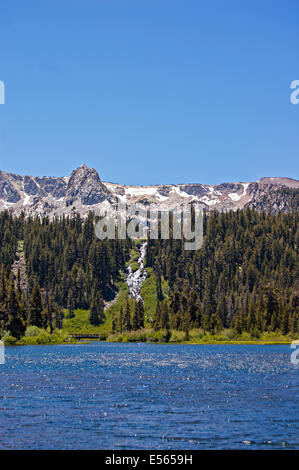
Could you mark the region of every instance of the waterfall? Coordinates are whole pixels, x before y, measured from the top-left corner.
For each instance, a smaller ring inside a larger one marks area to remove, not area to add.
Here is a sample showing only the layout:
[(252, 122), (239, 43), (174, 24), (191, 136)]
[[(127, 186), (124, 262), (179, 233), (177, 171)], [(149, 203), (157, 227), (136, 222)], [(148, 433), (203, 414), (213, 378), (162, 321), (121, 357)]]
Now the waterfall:
[(140, 247), (140, 255), (138, 259), (138, 268), (134, 273), (130, 265), (127, 269), (126, 280), (129, 289), (129, 293), (130, 297), (134, 298), (139, 301), (143, 301), (141, 294), (141, 288), (143, 283), (147, 277), (146, 271), (144, 267), (144, 261), (146, 253), (147, 242), (143, 242)]

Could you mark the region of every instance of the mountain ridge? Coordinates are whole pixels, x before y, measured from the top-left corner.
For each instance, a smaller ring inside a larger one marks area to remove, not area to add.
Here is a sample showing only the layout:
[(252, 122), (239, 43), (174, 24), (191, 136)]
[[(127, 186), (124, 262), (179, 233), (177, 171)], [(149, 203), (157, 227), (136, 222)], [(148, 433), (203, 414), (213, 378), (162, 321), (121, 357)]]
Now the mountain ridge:
[(299, 191), (299, 181), (288, 177), (264, 177), (257, 181), (247, 182), (226, 182), (215, 185), (195, 183), (147, 185), (143, 186), (133, 185), (126, 185), (101, 181), (98, 171), (84, 164), (72, 171), (71, 176), (56, 177), (21, 175), (0, 171), (0, 211), (6, 209), (17, 215), (24, 211), (26, 216), (31, 215), (48, 216), (52, 217), (69, 214), (75, 211), (84, 216), (91, 210), (102, 212), (106, 211), (111, 204), (115, 206), (119, 200), (128, 204), (136, 203), (148, 207), (151, 203), (159, 210), (170, 210), (185, 203), (201, 204), (207, 211), (213, 210), (224, 211), (242, 209), (248, 206), (260, 210), (265, 209), (272, 213), (294, 210), (298, 201), (293, 199)]

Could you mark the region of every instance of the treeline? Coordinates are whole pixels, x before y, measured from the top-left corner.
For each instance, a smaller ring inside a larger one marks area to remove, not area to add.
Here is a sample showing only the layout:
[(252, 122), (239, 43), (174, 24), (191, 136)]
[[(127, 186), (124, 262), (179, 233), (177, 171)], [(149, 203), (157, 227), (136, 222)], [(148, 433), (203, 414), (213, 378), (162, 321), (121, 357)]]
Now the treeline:
[[(186, 251), (181, 240), (148, 240), (147, 266), (154, 267), (157, 283), (157, 295), (158, 301), (154, 321), (154, 328), (171, 328), (188, 331), (192, 328), (201, 328), (205, 331), (218, 332), (224, 328), (232, 328), (239, 333), (246, 331), (257, 337), (261, 332), (278, 330), (284, 334), (298, 332), (299, 304), (298, 252), (299, 240), (298, 213), (270, 215), (249, 209), (242, 211), (222, 213), (213, 212), (208, 216), (204, 214), (204, 236), (203, 247), (197, 251)], [(171, 293), (169, 299), (163, 299), (161, 284), (161, 275), (168, 281)]]
[[(104, 301), (112, 298), (115, 293), (115, 282), (118, 278), (121, 269), (125, 269), (125, 263), (128, 258), (131, 245), (130, 240), (98, 240), (95, 235), (95, 217), (90, 213), (85, 221), (76, 213), (71, 217), (63, 217), (50, 221), (47, 217), (42, 219), (34, 218), (14, 217), (6, 211), (0, 213), (0, 272), (1, 276), (0, 297), (0, 330), (9, 330), (14, 337), (20, 337), (28, 325), (53, 329), (62, 327), (63, 309), (67, 309), (67, 315), (72, 318), (75, 308), (90, 309), (90, 324), (97, 325), (104, 322)], [(20, 241), (24, 250), (22, 254), (25, 259), (26, 273), (21, 273), (22, 265), (13, 275), (12, 268)], [(26, 277), (26, 287), (21, 286), (21, 277)]]

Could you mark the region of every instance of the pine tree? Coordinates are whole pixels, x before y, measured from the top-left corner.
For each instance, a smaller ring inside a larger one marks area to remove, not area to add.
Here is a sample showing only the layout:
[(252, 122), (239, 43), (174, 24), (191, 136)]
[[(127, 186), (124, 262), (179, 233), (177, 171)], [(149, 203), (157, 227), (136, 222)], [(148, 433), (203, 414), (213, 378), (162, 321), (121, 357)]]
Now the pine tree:
[(8, 322), (7, 327), (10, 332), (12, 336), (19, 339), (24, 333), (26, 328), (25, 324), (21, 316), (21, 310), (20, 306), (15, 289), (13, 279), (11, 282), (9, 293), (8, 303), (9, 309)]
[(160, 327), (163, 329), (169, 330), (170, 329), (169, 322), (169, 312), (168, 305), (166, 301), (165, 300), (162, 304), (160, 319)]
[(103, 299), (101, 294), (98, 290), (97, 292), (93, 294), (93, 298), (90, 307), (89, 321), (93, 326), (97, 326), (104, 322), (104, 304)]
[(111, 328), (112, 334), (115, 334), (116, 332), (116, 322), (115, 317), (113, 314)]
[(163, 299), (162, 287), (161, 280), (161, 275), (160, 270), (159, 270), (156, 275), (156, 296), (158, 301), (162, 301)]
[(119, 315), (119, 320), (120, 332), (122, 335), (123, 327), (123, 310), (121, 305)]
[(62, 329), (63, 325), (63, 320), (64, 316), (62, 307), (58, 306), (55, 309), (55, 329)]
[(30, 324), (39, 327), (40, 329), (43, 325), (42, 311), (43, 309), (42, 304), (42, 300), (39, 286), (37, 282), (36, 282), (33, 288), (30, 299), (29, 304), (29, 320)]
[(131, 331), (132, 327), (131, 322), (131, 314), (129, 300), (127, 296), (126, 304), (124, 320), (124, 327), (125, 331)]
[(135, 301), (134, 306), (133, 320), (132, 324), (132, 328), (133, 330), (137, 330), (144, 327), (144, 313), (143, 302), (141, 301)]
[(70, 319), (75, 317), (74, 310), (74, 302), (73, 295), (72, 291), (69, 291), (68, 294), (67, 302), (68, 318), (70, 318)]

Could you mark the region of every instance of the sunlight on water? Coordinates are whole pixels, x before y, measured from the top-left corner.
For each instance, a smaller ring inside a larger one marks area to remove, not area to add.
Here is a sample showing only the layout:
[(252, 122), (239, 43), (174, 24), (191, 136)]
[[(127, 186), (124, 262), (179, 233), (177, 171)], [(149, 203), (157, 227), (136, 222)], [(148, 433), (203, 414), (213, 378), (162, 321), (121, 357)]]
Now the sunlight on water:
[(207, 346), (94, 343), (82, 345), (7, 347), (6, 365), (0, 365), (0, 409), (1, 413), (0, 430), (0, 448), (39, 449), (100, 449), (195, 449), (256, 448), (261, 449), (298, 448), (297, 400), (298, 380), (298, 369), (290, 363), (290, 348), (286, 346), (243, 346), (223, 345)]

